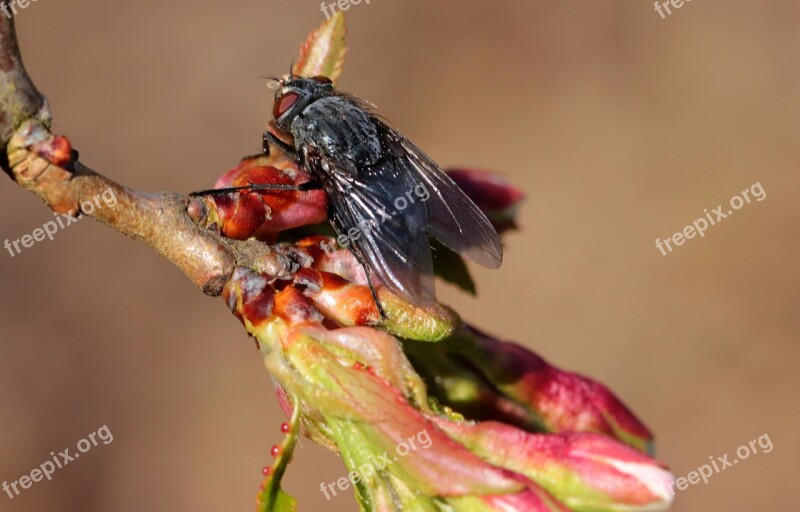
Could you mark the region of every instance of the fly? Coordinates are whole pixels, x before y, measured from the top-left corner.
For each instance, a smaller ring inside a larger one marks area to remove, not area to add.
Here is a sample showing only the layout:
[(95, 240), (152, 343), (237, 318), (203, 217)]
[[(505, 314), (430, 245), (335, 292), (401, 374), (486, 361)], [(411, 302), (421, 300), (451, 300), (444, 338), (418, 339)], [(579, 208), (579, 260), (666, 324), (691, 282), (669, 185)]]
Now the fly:
[(300, 77), (290, 73), (289, 78), (279, 81), (272, 114), (279, 128), (293, 137), (293, 144), (287, 144), (268, 131), (263, 134), (263, 150), (268, 155), (271, 145), (279, 148), (310, 176), (310, 180), (299, 185), (261, 184), (196, 192), (192, 195), (222, 194), (247, 190), (324, 190), (329, 198), (328, 217), (339, 240), (347, 240), (349, 248), (365, 270), (370, 291), (382, 318), (386, 316), (375, 289), (375, 277), (392, 292), (416, 304), (429, 304), (435, 300), (432, 256), (429, 236), (460, 255), (487, 268), (498, 268), (502, 261), (502, 249), (497, 232), (483, 213), (449, 176), (429, 157), (408, 139), (382, 121), (368, 102), (336, 90), (328, 77)]

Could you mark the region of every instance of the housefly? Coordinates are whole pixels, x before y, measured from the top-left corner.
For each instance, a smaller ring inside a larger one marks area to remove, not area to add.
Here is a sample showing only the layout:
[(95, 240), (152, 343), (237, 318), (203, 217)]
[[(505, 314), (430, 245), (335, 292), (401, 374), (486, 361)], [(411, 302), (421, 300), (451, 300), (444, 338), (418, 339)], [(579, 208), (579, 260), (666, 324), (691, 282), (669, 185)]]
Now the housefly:
[(429, 236), (460, 255), (488, 268), (498, 268), (502, 261), (502, 250), (497, 232), (482, 212), (430, 157), (380, 118), (372, 105), (363, 100), (338, 91), (327, 77), (300, 77), (290, 73), (288, 78), (279, 80), (274, 102), (273, 115), (278, 127), (293, 137), (293, 144), (287, 144), (268, 131), (263, 135), (264, 152), (269, 155), (270, 145), (281, 148), (311, 179), (299, 185), (259, 184), (198, 192), (193, 195), (217, 194), (258, 189), (287, 190), (307, 190), (324, 189), (329, 199), (328, 216), (341, 244), (342, 239), (364, 268), (372, 295), (381, 314), (386, 318), (374, 287), (375, 277), (396, 294), (416, 304), (424, 305), (434, 301), (433, 266)]

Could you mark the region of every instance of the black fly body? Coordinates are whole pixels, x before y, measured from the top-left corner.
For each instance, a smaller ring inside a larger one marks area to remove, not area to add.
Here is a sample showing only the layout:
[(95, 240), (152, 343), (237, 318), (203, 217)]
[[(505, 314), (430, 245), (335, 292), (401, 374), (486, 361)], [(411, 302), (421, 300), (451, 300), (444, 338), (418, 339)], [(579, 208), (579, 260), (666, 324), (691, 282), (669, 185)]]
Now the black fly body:
[[(502, 261), (502, 250), (497, 233), (486, 217), (442, 169), (414, 144), (381, 120), (369, 103), (338, 91), (327, 77), (299, 77), (291, 74), (288, 79), (278, 81), (273, 114), (280, 129), (293, 135), (293, 145), (287, 144), (268, 132), (264, 132), (264, 151), (269, 155), (270, 145), (278, 147), (295, 161), (312, 179), (300, 185), (276, 185), (262, 184), (198, 192), (194, 195), (216, 194), (258, 189), (299, 190), (324, 189), (329, 198), (329, 219), (337, 235), (348, 237), (350, 250), (365, 269), (373, 297), (381, 314), (385, 316), (373, 284), (375, 277), (396, 294), (416, 304), (427, 304), (435, 300), (432, 257), (429, 236), (455, 252), (485, 267), (498, 268)], [(430, 195), (424, 200), (415, 200), (411, 193), (421, 187)], [(402, 211), (396, 211), (399, 198), (404, 198)]]

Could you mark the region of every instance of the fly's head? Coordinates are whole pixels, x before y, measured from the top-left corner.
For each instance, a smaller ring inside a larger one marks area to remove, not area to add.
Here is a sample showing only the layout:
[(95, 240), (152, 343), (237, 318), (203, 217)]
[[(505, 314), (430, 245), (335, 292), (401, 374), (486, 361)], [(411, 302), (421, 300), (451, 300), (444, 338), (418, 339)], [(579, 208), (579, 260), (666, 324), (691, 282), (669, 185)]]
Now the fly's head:
[(281, 128), (288, 131), (293, 119), (309, 105), (320, 98), (334, 94), (333, 84), (329, 78), (322, 76), (318, 76), (310, 78), (299, 77), (291, 75), (288, 79), (278, 81), (280, 86), (275, 95), (273, 110), (273, 115), (276, 121)]

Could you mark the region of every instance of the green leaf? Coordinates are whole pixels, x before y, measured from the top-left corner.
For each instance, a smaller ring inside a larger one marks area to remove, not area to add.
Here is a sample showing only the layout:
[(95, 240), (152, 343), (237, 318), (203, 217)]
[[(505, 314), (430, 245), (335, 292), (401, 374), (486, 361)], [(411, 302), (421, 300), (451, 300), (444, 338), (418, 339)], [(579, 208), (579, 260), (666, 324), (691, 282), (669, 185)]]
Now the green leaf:
[(437, 242), (433, 242), (432, 245), (434, 260), (434, 273), (446, 281), (455, 285), (468, 293), (472, 295), (476, 295), (476, 286), (462, 257)]
[(280, 486), (281, 480), (291, 459), (296, 442), (299, 428), (299, 416), (300, 406), (298, 400), (294, 399), (292, 416), (289, 422), (289, 430), (281, 446), (281, 451), (276, 460), (269, 475), (265, 478), (257, 498), (257, 512), (297, 512), (297, 503), (296, 499), (284, 492)]
[(272, 508), (267, 509), (271, 512), (297, 512), (297, 502), (294, 498), (287, 494), (282, 490), (278, 488)]
[(342, 70), (347, 49), (345, 43), (346, 27), (344, 14), (338, 11), (334, 16), (322, 23), (319, 28), (311, 32), (300, 50), (300, 59), (294, 64), (293, 73), (298, 75), (313, 76), (326, 76), (335, 82)]

